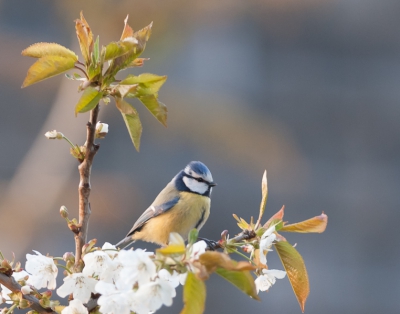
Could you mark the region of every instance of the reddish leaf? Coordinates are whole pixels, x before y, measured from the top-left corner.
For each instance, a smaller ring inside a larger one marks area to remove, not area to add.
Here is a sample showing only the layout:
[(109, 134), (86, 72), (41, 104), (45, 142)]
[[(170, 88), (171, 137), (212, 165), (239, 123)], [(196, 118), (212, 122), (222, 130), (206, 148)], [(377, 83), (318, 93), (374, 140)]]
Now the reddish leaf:
[(237, 262), (230, 259), (229, 255), (220, 252), (212, 251), (208, 251), (200, 255), (199, 259), (200, 263), (204, 265), (210, 273), (214, 272), (218, 268), (222, 268), (230, 270), (240, 271), (247, 270), (253, 270), (256, 268), (249, 263), (244, 261)]
[(328, 220), (328, 216), (326, 214), (322, 213), (322, 214), (301, 222), (296, 223), (283, 226), (284, 227), (279, 230), (287, 232), (308, 233), (321, 233), (325, 231), (327, 224)]
[(133, 37), (133, 30), (127, 23), (128, 21), (129, 15), (129, 13), (124, 21), (124, 28), (120, 39), (121, 41), (126, 38), (131, 37)]
[(93, 50), (94, 45), (92, 32), (88, 24), (83, 15), (83, 11), (80, 14), (81, 19), (79, 21), (79, 19), (75, 21), (76, 25), (76, 31), (81, 51), (83, 56), (85, 60), (86, 65), (89, 65), (91, 60), (91, 54)]
[(282, 242), (278, 242), (274, 244), (277, 252), (286, 271), (289, 280), (299, 304), (302, 311), (304, 314), (304, 309), (307, 298), (309, 294), (309, 283), (307, 271), (304, 263), (303, 259), (296, 249), (289, 243), (284, 241)]
[(285, 207), (284, 204), (281, 209), (275, 214), (265, 223), (263, 227), (266, 228), (268, 228), (269, 227), (271, 222), (275, 220), (283, 220), (284, 215), (284, 211)]

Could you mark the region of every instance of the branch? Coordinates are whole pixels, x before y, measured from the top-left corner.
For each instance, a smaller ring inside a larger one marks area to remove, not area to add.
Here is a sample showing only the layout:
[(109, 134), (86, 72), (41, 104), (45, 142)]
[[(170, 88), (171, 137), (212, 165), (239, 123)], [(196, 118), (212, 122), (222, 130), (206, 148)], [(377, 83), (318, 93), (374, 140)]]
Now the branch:
[(91, 213), (89, 198), (91, 190), (90, 180), (91, 170), (93, 159), (100, 146), (94, 143), (95, 137), (95, 129), (100, 108), (98, 104), (90, 113), (90, 120), (87, 124), (87, 138), (84, 146), (86, 147), (85, 158), (78, 167), (80, 176), (79, 191), (79, 227), (75, 236), (76, 253), (75, 256), (75, 268), (80, 271), (79, 267), (81, 264), (82, 248), (87, 240), (89, 218)]
[[(56, 313), (50, 308), (46, 308), (42, 307), (37, 298), (31, 295), (23, 295), (22, 293), (22, 297), (27, 300), (30, 304), (30, 307), (34, 310), (39, 313), (47, 314), (52, 313)], [(2, 273), (0, 273), (0, 283), (6, 287), (13, 292), (20, 292), (21, 290), (21, 286), (11, 275), (10, 277)]]
[[(222, 239), (218, 241), (211, 240), (204, 238), (199, 237), (198, 239), (201, 240), (205, 241), (207, 245), (207, 250), (209, 250), (213, 251), (217, 249), (224, 248), (226, 243), (226, 237), (228, 233), (228, 231), (226, 230), (222, 232)], [(228, 243), (234, 243), (241, 242), (244, 240), (250, 240), (256, 237), (256, 234), (254, 230), (243, 230), (243, 231), (233, 238), (228, 240)]]

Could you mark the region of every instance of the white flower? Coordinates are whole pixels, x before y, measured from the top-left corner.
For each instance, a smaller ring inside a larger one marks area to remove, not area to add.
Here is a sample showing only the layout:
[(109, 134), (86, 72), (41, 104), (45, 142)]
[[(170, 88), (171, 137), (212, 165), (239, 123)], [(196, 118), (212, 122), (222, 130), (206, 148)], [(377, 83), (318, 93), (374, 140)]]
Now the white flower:
[(273, 251), (270, 249), (273, 243), (276, 239), (276, 234), (274, 233), (275, 229), (275, 225), (267, 229), (264, 233), (261, 238), (260, 245), (260, 256), (259, 256), (261, 264), (267, 265), (266, 253), (263, 252), (265, 251)]
[(92, 292), (96, 291), (94, 288), (97, 282), (98, 281), (81, 273), (75, 273), (64, 278), (64, 284), (57, 289), (57, 294), (63, 298), (72, 293), (74, 298), (80, 300), (84, 303), (88, 302)]
[(62, 311), (61, 313), (64, 314), (88, 314), (88, 312), (87, 308), (83, 305), (82, 301), (78, 299), (74, 299), (69, 302), (69, 306), (65, 307)]
[(43, 288), (54, 289), (56, 288), (56, 279), (58, 272), (57, 266), (55, 264), (52, 258), (44, 256), (40, 253), (36, 251), (34, 251), (37, 255), (26, 254), (27, 261), (25, 268), (27, 272), (31, 274), (27, 282), (32, 285), (37, 289)]
[(45, 136), (49, 139), (62, 139), (64, 137), (63, 133), (59, 132), (58, 132), (55, 130), (51, 131), (49, 131), (45, 133)]
[(113, 245), (107, 242), (102, 246), (102, 250), (107, 253), (110, 257), (110, 258), (114, 258), (118, 253), (116, 246)]
[(0, 295), (0, 300), (3, 302), (11, 301), (10, 297), (7, 295), (13, 292), (6, 287), (2, 285), (1, 284), (1, 288), (2, 288), (0, 292), (1, 292)]
[(206, 251), (207, 245), (207, 243), (206, 242), (202, 240), (203, 241), (199, 241), (193, 244), (191, 249), (190, 252), (190, 258), (194, 260), (197, 260), (201, 254), (202, 254)]
[(257, 293), (259, 293), (259, 291), (267, 291), (276, 281), (276, 279), (282, 279), (286, 276), (286, 272), (281, 270), (276, 270), (274, 269), (270, 270), (262, 269), (263, 275), (259, 276), (255, 281), (255, 284), (257, 289)]
[(169, 283), (174, 288), (176, 288), (180, 283), (180, 274), (174, 270), (172, 274), (165, 269), (161, 269), (158, 273), (158, 278), (159, 276), (160, 280), (163, 280)]
[(101, 123), (99, 120), (96, 125), (95, 137), (100, 139), (105, 137), (108, 132), (108, 124), (104, 123)]
[(108, 254), (102, 251), (99, 250), (86, 254), (83, 259), (85, 264), (85, 266), (82, 272), (84, 275), (91, 276), (93, 277), (98, 276), (110, 265), (112, 260)]
[(157, 278), (153, 281), (139, 287), (139, 288), (136, 292), (135, 297), (137, 300), (141, 300), (142, 304), (144, 304), (149, 310), (154, 312), (158, 310), (163, 304), (167, 306), (172, 306), (172, 298), (176, 296), (175, 290), (168, 282), (161, 280)]
[(113, 284), (102, 282), (104, 281), (99, 281), (96, 285), (95, 289), (101, 295), (97, 302), (100, 307), (100, 312), (104, 314), (111, 313), (126, 314), (130, 314), (132, 305), (135, 303), (134, 298), (134, 290), (118, 291)]
[[(112, 260), (110, 264), (103, 270), (99, 277), (100, 280), (109, 283), (115, 283), (121, 278), (120, 276), (121, 270), (122, 270), (124, 266), (123, 265), (119, 260), (115, 259), (116, 260)], [(129, 289), (133, 288), (131, 287), (133, 286), (127, 286), (124, 288)], [(121, 285), (119, 288), (122, 289)]]
[(116, 283), (117, 287), (120, 289), (127, 286), (131, 288), (136, 282), (140, 285), (147, 283), (156, 276), (156, 267), (153, 261), (149, 256), (154, 254), (140, 249), (136, 249), (135, 251), (130, 250), (128, 251), (120, 251), (116, 259), (121, 263), (123, 267), (120, 274), (120, 279)]

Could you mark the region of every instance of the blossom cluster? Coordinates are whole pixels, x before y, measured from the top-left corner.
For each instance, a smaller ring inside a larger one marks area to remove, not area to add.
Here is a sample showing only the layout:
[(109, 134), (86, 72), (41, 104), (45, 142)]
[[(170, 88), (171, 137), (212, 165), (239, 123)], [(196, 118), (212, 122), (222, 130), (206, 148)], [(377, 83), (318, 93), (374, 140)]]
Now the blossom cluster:
[[(100, 294), (96, 302), (102, 314), (113, 313), (127, 314), (134, 312), (138, 314), (154, 312), (163, 306), (171, 306), (179, 284), (184, 285), (188, 271), (200, 274), (199, 258), (206, 250), (207, 244), (203, 241), (190, 244), (185, 248), (184, 241), (180, 235), (172, 233), (170, 237), (170, 245), (183, 248), (184, 252), (173, 257), (139, 249), (118, 251), (112, 244), (105, 243), (102, 248), (94, 248), (90, 250), (83, 256), (84, 266), (80, 272), (74, 272), (66, 266), (67, 272), (62, 285), (56, 289), (56, 278), (58, 274), (57, 265), (52, 258), (35, 251), (36, 255), (28, 254), (25, 270), (13, 273), (14, 278), (24, 285), (20, 291), (24, 294), (29, 294), (42, 288), (56, 291), (57, 295), (64, 298), (72, 294), (73, 298), (68, 306), (62, 307), (61, 314), (88, 314), (88, 309), (86, 305), (94, 294)], [(286, 272), (278, 270), (268, 270), (266, 256), (276, 238), (274, 225), (264, 232), (258, 245), (260, 250), (259, 259), (261, 267), (256, 270), (255, 284), (257, 291), (266, 291), (275, 283), (276, 279), (285, 278)], [(12, 292), (2, 285), (0, 303), (4, 301), (10, 303)], [(64, 254), (64, 259), (66, 263), (73, 253)]]
[[(267, 291), (276, 281), (276, 279), (282, 279), (286, 276), (286, 272), (281, 270), (271, 269), (267, 269), (267, 253), (273, 250), (271, 248), (276, 238), (275, 229), (275, 225), (271, 225), (263, 234), (259, 242), (259, 261), (261, 268), (258, 273), (258, 276), (255, 281), (257, 292), (262, 291)], [(248, 244), (246, 250), (251, 252), (253, 257), (254, 249), (255, 248)]]
[[(176, 293), (175, 289), (180, 285), (185, 283), (187, 272), (190, 267), (190, 262), (196, 260), (205, 251), (207, 244), (203, 241), (192, 244), (188, 249), (187, 267), (179, 273), (169, 267), (160, 268), (157, 264), (156, 254), (140, 249), (119, 251), (111, 244), (105, 243), (102, 248), (85, 254), (83, 258), (85, 266), (80, 273), (70, 273), (64, 278), (64, 282), (56, 291), (59, 297), (64, 298), (72, 294), (73, 300), (62, 310), (62, 314), (85, 314), (89, 311), (85, 305), (93, 294), (101, 294), (96, 303), (100, 306), (99, 311), (104, 314), (109, 313), (116, 313), (127, 314), (134, 312), (138, 314), (156, 312), (162, 305), (171, 306)], [(27, 294), (31, 293), (35, 289), (46, 288), (50, 290), (56, 289), (56, 278), (59, 271), (53, 258), (45, 256), (35, 250), (36, 255), (27, 254), (26, 271), (14, 272), (13, 277), (17, 281), (26, 283), (21, 290)], [(1, 293), (0, 304), (4, 301), (11, 304), (10, 295), (12, 291), (1, 285)]]

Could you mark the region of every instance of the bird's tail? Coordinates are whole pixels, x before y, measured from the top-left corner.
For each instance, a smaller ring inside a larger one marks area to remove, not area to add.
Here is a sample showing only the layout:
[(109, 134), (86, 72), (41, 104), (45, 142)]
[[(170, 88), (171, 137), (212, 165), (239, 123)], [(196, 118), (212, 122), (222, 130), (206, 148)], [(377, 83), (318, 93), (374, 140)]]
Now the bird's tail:
[(134, 242), (135, 242), (131, 237), (127, 237), (125, 238), (116, 244), (116, 247), (122, 249), (126, 248), (128, 246)]

